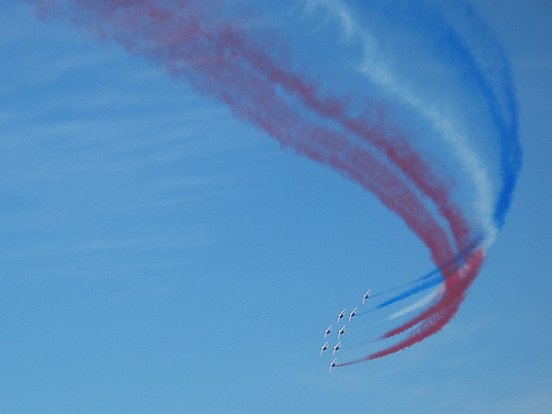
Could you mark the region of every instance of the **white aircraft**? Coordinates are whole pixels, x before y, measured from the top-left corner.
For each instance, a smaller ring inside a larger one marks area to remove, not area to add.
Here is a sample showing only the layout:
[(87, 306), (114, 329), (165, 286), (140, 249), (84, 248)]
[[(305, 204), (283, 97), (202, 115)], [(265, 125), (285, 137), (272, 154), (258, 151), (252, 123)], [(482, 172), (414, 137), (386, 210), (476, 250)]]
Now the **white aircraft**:
[(338, 339), (345, 333), (346, 329), (346, 325), (345, 325), (339, 330), (338, 335)]
[(320, 352), (321, 357), (322, 355), (328, 348), (328, 343), (330, 342), (326, 341), (322, 346)]
[(368, 289), (364, 295), (363, 294), (362, 304), (364, 304), (369, 297), (371, 293), (371, 289)]
[(351, 313), (349, 315), (349, 322), (351, 321), (353, 317), (357, 315), (356, 310), (357, 312), (357, 307), (355, 307)]
[(334, 354), (340, 349), (341, 345), (340, 346), (341, 342), (340, 340), (333, 348), (333, 353), (331, 354)]
[(346, 309), (344, 308), (339, 314), (337, 317), (337, 322), (339, 323), (340, 320), (344, 317), (345, 311)]
[(326, 330), (324, 332), (324, 338), (328, 338), (326, 337), (331, 333), (332, 327), (331, 323)]
[(337, 362), (337, 358), (335, 358), (329, 365), (329, 371), (330, 373), (335, 366), (336, 368)]

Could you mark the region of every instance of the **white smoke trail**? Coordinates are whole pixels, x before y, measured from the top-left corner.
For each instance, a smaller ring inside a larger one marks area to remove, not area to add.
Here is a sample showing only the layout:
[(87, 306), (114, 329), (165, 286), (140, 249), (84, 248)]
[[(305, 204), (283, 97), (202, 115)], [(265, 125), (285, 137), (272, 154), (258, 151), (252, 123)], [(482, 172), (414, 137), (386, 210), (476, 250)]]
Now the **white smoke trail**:
[(485, 233), (484, 244), (487, 249), (494, 241), (497, 233), (497, 229), (493, 221), (494, 201), (492, 184), (487, 170), (478, 156), (468, 143), (467, 134), (463, 132), (454, 120), (453, 116), (417, 93), (394, 75), (391, 66), (385, 62), (385, 57), (381, 51), (375, 38), (356, 22), (354, 16), (342, 0), (305, 0), (308, 9), (313, 10), (320, 8), (325, 9), (331, 17), (338, 21), (346, 41), (358, 41), (362, 47), (363, 56), (359, 71), (370, 79), (376, 84), (382, 87), (413, 109), (430, 124), (432, 128), (449, 146), (461, 162), (466, 173), (470, 178), (477, 192), (474, 198), (473, 207), (477, 215), (481, 227)]
[(392, 320), (398, 318), (414, 311), (429, 304), (435, 300), (439, 296), (444, 292), (444, 288), (443, 284), (438, 285), (432, 292), (422, 298), (418, 301), (390, 315), (387, 319)]

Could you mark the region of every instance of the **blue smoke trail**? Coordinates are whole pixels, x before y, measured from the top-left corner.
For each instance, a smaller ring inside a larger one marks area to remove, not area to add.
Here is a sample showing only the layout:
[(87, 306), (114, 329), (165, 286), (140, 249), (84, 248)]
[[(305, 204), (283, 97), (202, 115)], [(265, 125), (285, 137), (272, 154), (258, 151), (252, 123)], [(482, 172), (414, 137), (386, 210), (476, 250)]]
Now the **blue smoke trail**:
[[(475, 36), (486, 39), (486, 44), (492, 45), (494, 55), (498, 56), (496, 62), (501, 86), (506, 100), (502, 103), (493, 89), (492, 80), (485, 76), (482, 69), (468, 46), (449, 23), (443, 14), (433, 7), (421, 1), (415, 2), (403, 0), (395, 0), (371, 5), (395, 22), (414, 30), (423, 27), (428, 40), (433, 43), (436, 50), (444, 55), (449, 62), (454, 62), (464, 79), (470, 81), (479, 92), (486, 104), (492, 123), (497, 131), (500, 150), (501, 186), (495, 205), (493, 217), (495, 223), (499, 230), (503, 227), (506, 215), (509, 209), (522, 161), (521, 148), (518, 137), (518, 107), (512, 80), (510, 65), (503, 49), (486, 27), (471, 5), (466, 2), (455, 3), (473, 23), (471, 28)], [(507, 117), (501, 116), (501, 104), (507, 108)]]
[(441, 278), (433, 278), (421, 284), (390, 299), (386, 301), (374, 308), (374, 309), (381, 309), (407, 298), (415, 294), (428, 289), (441, 283), (444, 280)]
[[(429, 280), (430, 281), (414, 287), (390, 299), (378, 306), (364, 312), (359, 313), (359, 315), (378, 309), (385, 307), (404, 299), (438, 284), (443, 280), (442, 271), (438, 268), (436, 268), (416, 279), (415, 280), (402, 285), (379, 292), (371, 296), (374, 298), (400, 289), (408, 286)], [(465, 259), (471, 255), (479, 246), (483, 238), (477, 238), (463, 251), (445, 264), (444, 270), (449, 271), (454, 271), (465, 265)], [(433, 279), (436, 276), (440, 277)]]
[(441, 273), (440, 269), (436, 268), (431, 271), (412, 281), (402, 285), (387, 289), (383, 291), (374, 294), (369, 297), (373, 298), (387, 294), (398, 290), (405, 287), (415, 284), (417, 284), (423, 281), (431, 278), (438, 275), (439, 275), (440, 277)]
[(485, 25), (482, 18), (478, 15), (470, 4), (462, 1), (462, 6), (467, 17), (473, 22), (472, 29), (477, 28), (478, 35), (487, 39), (493, 46), (496, 57), (494, 61), (502, 67), (500, 78), (503, 91), (506, 98), (504, 103), (510, 120), (501, 119), (495, 104), (491, 115), (499, 131), (499, 137), (501, 145), (501, 168), (503, 172), (503, 184), (495, 208), (495, 221), (500, 228), (504, 225), (505, 217), (510, 205), (518, 174), (522, 164), (522, 152), (518, 136), (519, 132), (519, 118), (518, 106), (514, 88), (510, 64), (506, 56), (504, 49)]
[(378, 310), (389, 306), (405, 299), (413, 295), (428, 289), (441, 283), (444, 280), (440, 277), (434, 278), (435, 274), (440, 274), (440, 272), (434, 273), (435, 271), (427, 274), (425, 278), (432, 278), (402, 293), (391, 298), (377, 306), (374, 307), (366, 311), (358, 313), (358, 316)]

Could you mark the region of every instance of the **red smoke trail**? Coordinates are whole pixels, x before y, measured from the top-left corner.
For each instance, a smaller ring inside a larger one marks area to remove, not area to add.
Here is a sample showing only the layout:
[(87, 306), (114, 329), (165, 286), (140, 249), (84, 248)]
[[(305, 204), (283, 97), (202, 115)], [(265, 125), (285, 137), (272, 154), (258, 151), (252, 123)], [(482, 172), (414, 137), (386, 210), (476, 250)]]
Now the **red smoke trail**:
[[(433, 217), (424, 204), (423, 200), (401, 175), (406, 175), (420, 191), (432, 200), (449, 223), (458, 248), (462, 251), (469, 241), (469, 229), (456, 207), (452, 205), (446, 187), (435, 177), (419, 155), (414, 152), (403, 137), (397, 134), (393, 136), (347, 116), (345, 106), (336, 99), (319, 97), (314, 86), (295, 74), (279, 66), (228, 22), (209, 22), (205, 15), (219, 2), (173, 2), (179, 11), (167, 9), (167, 0), (161, 8), (154, 0), (109, 1), (75, 0), (77, 11), (69, 13), (73, 21), (103, 38), (118, 40), (131, 52), (147, 56), (174, 76), (187, 79), (197, 91), (216, 97), (227, 104), (234, 114), (251, 122), (282, 144), (320, 163), (328, 165), (352, 179), (371, 192), (390, 209), (403, 218), (408, 227), (426, 244), (436, 265), (441, 268), (445, 278), (445, 292), (440, 301), (426, 312), (387, 334), (391, 336), (421, 323), (420, 329), (404, 341), (366, 358), (371, 359), (401, 350), (436, 332), (449, 321), (455, 313), (468, 286), (459, 275), (467, 269), (470, 281), (477, 275), (481, 262), (473, 263), (473, 256), (482, 259), (482, 255), (471, 255), (464, 270), (449, 271), (446, 265), (455, 254), (446, 232)], [(297, 101), (312, 114), (334, 121), (349, 135), (355, 135), (375, 147), (389, 158), (395, 168), (381, 161), (368, 150), (339, 132), (311, 121), (296, 110)], [(60, 12), (59, 3), (39, 1), (37, 7), (42, 6), (42, 11)], [(276, 85), (286, 92), (284, 97)], [(88, 13), (79, 13), (79, 8)]]
[(384, 335), (384, 338), (389, 338), (399, 334), (441, 311), (441, 307), (448, 303), (461, 297), (469, 286), (478, 273), (484, 257), (484, 251), (475, 251), (469, 258), (465, 266), (457, 270), (452, 277), (445, 279), (445, 291), (442, 298), (435, 306), (428, 309), (412, 319), (406, 322), (398, 327), (391, 330)]
[[(190, 44), (201, 39), (208, 43), (199, 47), (209, 47), (221, 54), (229, 53), (248, 63), (256, 71), (263, 74), (271, 84), (281, 86), (291, 95), (298, 97), (305, 106), (320, 115), (337, 123), (348, 132), (357, 136), (379, 149), (429, 198), (433, 201), (443, 216), (449, 223), (459, 250), (463, 250), (471, 242), (469, 229), (458, 210), (450, 200), (445, 183), (440, 183), (420, 156), (411, 149), (407, 140), (396, 131), (378, 131), (361, 120), (348, 117), (345, 105), (338, 99), (331, 97), (319, 98), (314, 84), (305, 81), (299, 76), (277, 64), (272, 59), (249, 42), (244, 33), (236, 29), (227, 21), (206, 29), (200, 24), (200, 20), (208, 20), (206, 13), (220, 7), (223, 2), (206, 0), (201, 2), (180, 1), (171, 3), (179, 10), (169, 10), (170, 1), (160, 2), (166, 8), (158, 7), (153, 0), (113, 1), (76, 0), (79, 6), (93, 9), (103, 19), (120, 19), (119, 25), (138, 29), (142, 35), (151, 36), (150, 42), (158, 46), (165, 46), (171, 56), (153, 56), (154, 59), (169, 59), (163, 63), (169, 71), (175, 74), (184, 68), (179, 66), (183, 44), (192, 52), (195, 47)], [(120, 39), (130, 51), (136, 52), (136, 48), (144, 38), (133, 37), (129, 39)], [(220, 64), (220, 56), (212, 56), (207, 60), (201, 50), (196, 51), (206, 65)], [(108, 36), (103, 30), (96, 26), (95, 31), (103, 36)], [(188, 77), (194, 76), (189, 73), (184, 73)], [(130, 30), (129, 35), (137, 32)], [(122, 9), (124, 13), (117, 15)], [(186, 58), (188, 64), (192, 63)]]
[(451, 278), (444, 282), (448, 285), (443, 296), (439, 302), (412, 320), (406, 323), (398, 328), (387, 333), (384, 337), (390, 337), (398, 334), (412, 327), (416, 324), (422, 322), (418, 330), (414, 331), (405, 339), (387, 348), (364, 357), (354, 360), (339, 364), (337, 366), (346, 366), (370, 360), (381, 358), (409, 347), (436, 333), (444, 327), (452, 318), (458, 310), (467, 289), (478, 274), (484, 258), (484, 252), (480, 250), (471, 255), (464, 268), (460, 270)]
[(439, 182), (423, 159), (409, 147), (407, 140), (396, 132), (391, 134), (380, 131), (358, 119), (350, 118), (344, 104), (340, 100), (332, 98), (321, 99), (317, 94), (315, 86), (307, 83), (298, 76), (278, 66), (266, 55), (251, 47), (233, 33), (229, 31), (233, 48), (255, 68), (264, 73), (268, 80), (285, 88), (288, 93), (298, 96), (303, 104), (323, 117), (333, 120), (344, 128), (346, 132), (353, 134), (365, 140), (383, 152), (391, 162), (395, 164), (418, 188), (432, 200), (449, 223), (459, 249), (463, 250), (471, 241), (468, 237), (470, 233), (467, 225), (456, 207), (450, 203), (448, 192), (444, 184)]

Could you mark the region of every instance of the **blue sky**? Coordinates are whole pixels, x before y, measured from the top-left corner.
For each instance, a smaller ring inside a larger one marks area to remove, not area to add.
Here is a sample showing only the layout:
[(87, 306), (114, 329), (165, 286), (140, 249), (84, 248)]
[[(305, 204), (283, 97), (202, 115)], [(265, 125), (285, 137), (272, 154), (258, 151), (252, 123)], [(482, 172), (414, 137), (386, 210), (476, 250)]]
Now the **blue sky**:
[[(327, 361), (318, 355), (322, 332), (343, 306), (351, 307), (368, 287), (378, 290), (406, 282), (432, 269), (426, 250), (407, 228), (371, 195), (329, 169), (284, 150), (261, 131), (236, 118), (216, 100), (195, 94), (185, 82), (175, 80), (142, 58), (128, 54), (115, 44), (97, 41), (62, 22), (39, 22), (29, 6), (13, 1), (6, 4), (1, 18), (0, 117), (2, 132), (0, 139), (0, 413), (235, 413), (263, 411), (267, 413), (342, 412), (421, 413), (549, 413), (552, 409), (552, 344), (550, 258), (552, 192), (547, 118), (552, 84), (549, 22), (552, 10), (546, 1), (512, 2), (485, 1), (474, 4), (504, 46), (511, 61), (520, 108), (520, 137), (524, 152), (524, 164), (505, 227), (490, 250), (484, 267), (456, 318), (438, 334), (412, 348), (386, 358), (327, 373)], [(378, 318), (354, 321), (367, 331)]]

